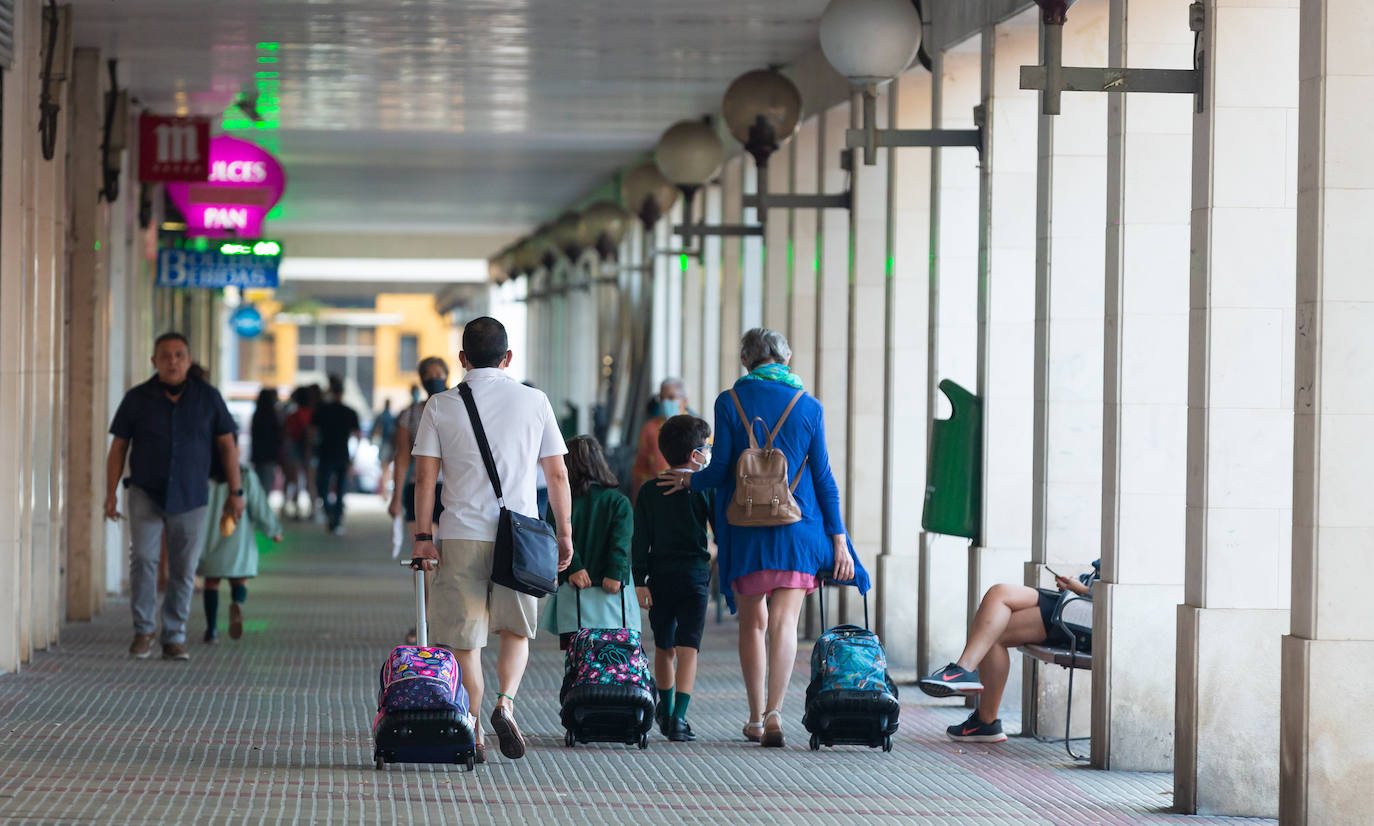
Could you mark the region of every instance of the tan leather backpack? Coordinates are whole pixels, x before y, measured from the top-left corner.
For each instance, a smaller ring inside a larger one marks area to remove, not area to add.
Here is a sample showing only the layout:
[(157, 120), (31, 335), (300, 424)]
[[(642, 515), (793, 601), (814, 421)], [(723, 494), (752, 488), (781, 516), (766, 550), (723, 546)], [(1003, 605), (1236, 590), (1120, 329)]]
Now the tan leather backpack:
[(802, 514), (793, 494), (807, 463), (804, 458), (796, 478), (789, 483), (789, 471), (786, 457), (781, 450), (773, 447), (774, 440), (793, 408), (805, 393), (799, 389), (781, 415), (760, 448), (752, 426), (756, 422), (763, 422), (762, 417), (748, 418), (735, 392), (732, 388), (729, 393), (748, 435), (749, 447), (740, 453), (735, 465), (736, 484), (733, 497), (727, 507), (727, 522), (733, 526), (754, 527), (781, 526), (801, 521)]

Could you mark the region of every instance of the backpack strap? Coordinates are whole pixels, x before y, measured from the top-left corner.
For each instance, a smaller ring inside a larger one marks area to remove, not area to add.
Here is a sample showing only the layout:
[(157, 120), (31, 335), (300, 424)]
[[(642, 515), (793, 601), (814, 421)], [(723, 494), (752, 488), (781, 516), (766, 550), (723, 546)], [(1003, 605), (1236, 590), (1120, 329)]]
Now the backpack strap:
[(804, 394), (804, 390), (798, 390), (785, 408), (772, 430), (768, 433), (765, 447), (771, 449), (773, 442), (781, 428), (795, 406)]
[[(756, 438), (753, 430), (753, 426), (745, 412), (739, 399), (733, 387), (728, 392), (733, 402), (740, 420), (747, 432), (750, 449), (758, 449), (759, 445)], [(769, 441), (771, 445), (771, 435)]]
[(797, 473), (793, 480), (789, 486), (789, 491), (794, 493), (799, 483), (803, 472), (810, 457), (806, 455), (800, 465)]

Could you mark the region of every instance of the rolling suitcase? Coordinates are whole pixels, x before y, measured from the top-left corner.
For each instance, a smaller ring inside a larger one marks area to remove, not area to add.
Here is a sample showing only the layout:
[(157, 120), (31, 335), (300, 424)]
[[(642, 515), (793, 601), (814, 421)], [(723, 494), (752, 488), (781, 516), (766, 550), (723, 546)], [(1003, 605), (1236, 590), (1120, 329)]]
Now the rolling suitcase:
[[(864, 595), (864, 627), (842, 624), (824, 631), (816, 642), (811, 655), (811, 679), (806, 692), (803, 726), (811, 733), (809, 748), (816, 751), (823, 745), (861, 745), (891, 751), (893, 734), (897, 731), (899, 716), (898, 689), (887, 673), (886, 656), (878, 636), (868, 629), (868, 602)], [(824, 587), (829, 571), (821, 573), (820, 601), (822, 629), (826, 624)]]
[[(581, 629), (580, 590), (577, 595), (579, 629), (568, 649), (564, 680), (560, 692), (561, 720), (565, 728), (565, 744), (572, 748), (578, 743), (606, 742), (632, 744), (646, 750), (648, 743), (648, 731), (653, 727), (656, 704), (656, 689), (651, 669), (640, 643), (640, 632), (623, 627), (618, 629)], [(620, 590), (622, 626), (627, 624), (625, 618), (625, 585)]]
[[(475, 720), (469, 712), (469, 699), (461, 680), (461, 670), (452, 653), (444, 649), (428, 647), (423, 572), (415, 567), (416, 629), (417, 645), (397, 646), (381, 669), (377, 713), (373, 723), (374, 763), (379, 771), (390, 763), (448, 763), (464, 765), (471, 772), (475, 766)], [(402, 563), (413, 568), (417, 560)]]

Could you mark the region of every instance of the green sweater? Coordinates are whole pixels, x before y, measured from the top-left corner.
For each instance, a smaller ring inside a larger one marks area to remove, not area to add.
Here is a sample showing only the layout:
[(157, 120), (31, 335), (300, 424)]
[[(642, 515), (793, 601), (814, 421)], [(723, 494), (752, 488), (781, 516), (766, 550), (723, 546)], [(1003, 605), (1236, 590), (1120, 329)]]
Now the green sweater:
[[(558, 576), (560, 584), (566, 582), (570, 575), (585, 569), (595, 587), (599, 587), (602, 580), (608, 578), (627, 583), (630, 577), (630, 543), (633, 532), (632, 509), (628, 499), (616, 489), (593, 486), (586, 494), (573, 498), (571, 519), (574, 552), (570, 566)], [(553, 525), (554, 519), (551, 508), (545, 519)]]
[(642, 587), (651, 576), (708, 570), (711, 562), (707, 529), (710, 523), (713, 504), (713, 491), (665, 493), (657, 479), (651, 479), (640, 488), (634, 509), (633, 564), (635, 585)]

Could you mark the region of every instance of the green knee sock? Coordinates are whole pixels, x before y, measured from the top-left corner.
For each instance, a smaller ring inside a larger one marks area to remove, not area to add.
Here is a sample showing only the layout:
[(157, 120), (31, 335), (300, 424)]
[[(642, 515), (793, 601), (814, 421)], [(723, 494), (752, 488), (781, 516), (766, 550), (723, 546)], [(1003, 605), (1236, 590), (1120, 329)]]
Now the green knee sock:
[(670, 686), (668, 689), (658, 689), (660, 708), (665, 709), (664, 713), (668, 715), (673, 714), (674, 706), (674, 689)]
[(675, 692), (675, 697), (672, 711), (673, 715), (680, 719), (685, 719), (691, 698), (691, 694), (680, 692)]

